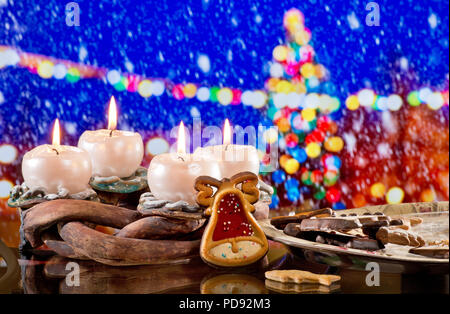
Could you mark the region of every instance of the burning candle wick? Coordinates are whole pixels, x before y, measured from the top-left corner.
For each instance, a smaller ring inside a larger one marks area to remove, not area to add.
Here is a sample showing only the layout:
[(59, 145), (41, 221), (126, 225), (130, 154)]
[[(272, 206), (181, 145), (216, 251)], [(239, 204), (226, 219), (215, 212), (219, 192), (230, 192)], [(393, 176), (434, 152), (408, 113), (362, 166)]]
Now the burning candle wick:
[(51, 149), (55, 151), (58, 156), (59, 154), (59, 153), (57, 149), (55, 148), (53, 148)]
[(112, 137), (112, 135), (114, 130), (113, 128), (110, 132), (109, 136)]
[(185, 162), (184, 158), (182, 156), (178, 156), (178, 159), (180, 159), (184, 162)]

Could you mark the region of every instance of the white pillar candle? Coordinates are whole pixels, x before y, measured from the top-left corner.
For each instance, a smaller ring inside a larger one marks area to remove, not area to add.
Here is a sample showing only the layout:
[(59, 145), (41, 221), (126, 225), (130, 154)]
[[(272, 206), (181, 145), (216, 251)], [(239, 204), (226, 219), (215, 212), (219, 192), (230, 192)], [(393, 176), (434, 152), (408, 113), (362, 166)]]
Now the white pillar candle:
[(85, 131), (81, 136), (78, 143), (78, 147), (82, 148), (89, 153), (92, 163), (92, 176), (96, 175), (104, 177), (115, 176), (122, 178), (131, 176), (136, 170), (142, 162), (144, 151), (143, 142), (141, 136), (135, 132), (102, 129), (93, 131)]
[(240, 172), (249, 171), (258, 175), (260, 164), (258, 153), (255, 147), (250, 145), (239, 145), (231, 144), (231, 128), (227, 119), (225, 122), (223, 145), (219, 145), (197, 148), (193, 155), (202, 157), (199, 158), (207, 158), (216, 160), (220, 167), (221, 174), (221, 178), (229, 178)]
[(36, 188), (41, 188), (45, 189), (47, 193), (57, 193), (59, 189), (66, 188), (70, 194), (78, 193), (87, 189), (91, 175), (91, 161), (87, 152), (77, 147), (64, 145), (59, 145), (59, 123), (56, 119), (53, 134), (53, 145), (46, 144), (38, 146), (25, 154), (22, 163), (22, 172), (25, 184), (31, 189)]
[(148, 184), (153, 195), (157, 198), (162, 200), (177, 201), (182, 200), (187, 202), (192, 205), (195, 204), (196, 192), (194, 188), (195, 179), (200, 176), (205, 175), (211, 176), (216, 178), (220, 178), (220, 171), (218, 163), (215, 160), (206, 158), (196, 158), (192, 155), (185, 152), (185, 136), (183, 123), (181, 121), (178, 133), (178, 146), (177, 153), (170, 153), (157, 155), (151, 161), (148, 171)]
[(92, 163), (92, 175), (104, 177), (117, 176), (121, 178), (128, 177), (134, 174), (134, 173), (141, 163), (144, 155), (144, 147), (142, 139), (139, 133), (127, 131), (116, 130), (117, 120), (117, 111), (114, 97), (112, 97), (110, 102), (109, 111), (109, 118), (108, 129), (103, 129), (92, 131), (85, 131), (81, 136), (78, 143), (78, 147), (82, 148), (89, 153)]

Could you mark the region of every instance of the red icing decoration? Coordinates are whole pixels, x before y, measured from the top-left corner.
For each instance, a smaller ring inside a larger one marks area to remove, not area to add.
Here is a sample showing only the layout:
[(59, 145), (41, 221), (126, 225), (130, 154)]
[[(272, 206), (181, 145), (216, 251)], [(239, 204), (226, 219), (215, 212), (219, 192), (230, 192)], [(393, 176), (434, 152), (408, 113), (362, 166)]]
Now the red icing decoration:
[(238, 195), (231, 193), (225, 195), (220, 201), (218, 210), (217, 211), (217, 223), (215, 227), (212, 239), (214, 241), (218, 241), (229, 238), (233, 238), (241, 236), (249, 236), (253, 235), (253, 230), (251, 225), (246, 216), (245, 211)]

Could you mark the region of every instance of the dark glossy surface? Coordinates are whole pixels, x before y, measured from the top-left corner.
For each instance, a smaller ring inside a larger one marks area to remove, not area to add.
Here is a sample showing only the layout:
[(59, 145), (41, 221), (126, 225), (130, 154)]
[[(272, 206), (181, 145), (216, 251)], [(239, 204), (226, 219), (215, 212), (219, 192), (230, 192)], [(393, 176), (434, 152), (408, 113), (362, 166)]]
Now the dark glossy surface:
[[(193, 259), (186, 263), (173, 265), (119, 267), (106, 266), (92, 261), (76, 261), (50, 255), (41, 255), (23, 256), (15, 249), (7, 249), (15, 255), (17, 263), (13, 263), (6, 279), (0, 277), (0, 293), (38, 293), (42, 294), (75, 293), (206, 293), (297, 293), (301, 290), (305, 293), (327, 293), (327, 289), (312, 285), (300, 286), (282, 286), (282, 289), (298, 290), (296, 292), (276, 289), (266, 283), (264, 277), (264, 271), (272, 269), (298, 269), (311, 271), (316, 273), (339, 274), (342, 278), (340, 284), (331, 288), (333, 293), (449, 293), (448, 276), (448, 269), (440, 270), (437, 274), (425, 269), (417, 269), (413, 272), (404, 273), (399, 265), (380, 265), (380, 285), (369, 287), (366, 283), (366, 277), (370, 272), (365, 270), (365, 264), (339, 263), (334, 266), (326, 265), (337, 258), (320, 256), (299, 250), (292, 252), (284, 245), (270, 241), (270, 249), (266, 258), (257, 265), (243, 269), (233, 270), (215, 269), (203, 263), (199, 258)], [(76, 262), (80, 268), (80, 286), (71, 286), (67, 284), (66, 277), (71, 271), (69, 262)], [(8, 270), (3, 259), (0, 268), (0, 276), (4, 276)], [(0, 253), (6, 258), (5, 246)]]

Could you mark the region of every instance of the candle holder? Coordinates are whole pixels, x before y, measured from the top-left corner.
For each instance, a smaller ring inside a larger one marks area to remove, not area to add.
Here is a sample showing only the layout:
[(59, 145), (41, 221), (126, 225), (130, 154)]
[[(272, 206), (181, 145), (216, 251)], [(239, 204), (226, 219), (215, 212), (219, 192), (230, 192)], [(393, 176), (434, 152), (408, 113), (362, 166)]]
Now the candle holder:
[(7, 202), (9, 207), (16, 207), (25, 210), (37, 204), (48, 201), (58, 199), (76, 199), (80, 200), (101, 201), (98, 197), (96, 192), (92, 189), (88, 188), (84, 191), (77, 193), (73, 194), (69, 194), (68, 190), (63, 188), (58, 190), (58, 193), (48, 193), (42, 188), (35, 188), (31, 189), (26, 186), (24, 182), (23, 184), (14, 186), (10, 193), (10, 197)]
[(258, 184), (257, 186), (260, 192), (259, 196), (259, 200), (254, 204), (255, 208), (255, 212), (254, 215), (257, 220), (267, 219), (269, 216), (269, 204), (270, 206), (272, 200), (272, 196), (274, 192), (273, 187), (263, 181), (259, 179)]
[(115, 205), (119, 205), (126, 207), (137, 204), (139, 197), (143, 192), (148, 191), (147, 176), (147, 169), (143, 167), (139, 167), (132, 176), (121, 178), (117, 176), (104, 177), (96, 176), (92, 177), (89, 184), (97, 193), (102, 202)]
[(139, 201), (138, 210), (141, 214), (146, 215), (150, 215), (158, 213), (169, 216), (173, 214), (170, 213), (182, 212), (189, 213), (197, 213), (202, 211), (201, 207), (197, 205), (189, 205), (189, 203), (185, 201), (179, 200), (181, 201), (172, 202), (168, 200), (162, 200), (158, 199), (150, 192), (146, 192), (141, 195)]
[[(198, 255), (203, 226), (206, 221), (201, 214), (184, 219), (180, 216), (165, 217), (152, 215), (144, 216), (139, 211), (96, 202), (66, 199), (60, 199), (41, 203), (32, 207), (23, 214), (23, 234), (32, 248), (39, 248), (44, 244), (51, 250), (64, 257), (85, 260), (93, 260), (103, 264), (115, 266), (178, 263), (185, 262)], [(111, 234), (99, 231), (98, 226), (110, 227), (115, 231)]]
[(52, 200), (63, 199), (84, 200), (96, 202), (100, 202), (96, 192), (89, 187), (85, 190), (81, 192), (73, 194), (69, 194), (68, 190), (63, 188), (58, 190), (58, 193), (47, 193), (45, 189), (41, 188), (28, 188), (24, 182), (20, 185), (17, 185), (12, 188), (7, 204), (11, 207), (19, 209), (21, 223), (20, 228), (20, 239), (19, 250), (24, 251), (31, 248), (30, 244), (24, 236), (23, 229), (23, 217), (26, 211), (38, 204)]
[[(137, 208), (140, 213), (145, 216), (159, 215), (165, 217), (177, 217), (189, 219), (189, 217), (196, 217), (203, 212), (203, 208), (198, 205), (191, 205), (187, 202), (182, 200), (174, 202), (158, 199), (150, 192), (147, 192), (140, 195), (139, 204)], [(269, 207), (271, 201), (271, 197), (273, 193), (273, 188), (262, 180), (259, 180), (257, 187), (260, 191), (259, 195), (259, 199), (254, 205), (256, 209), (254, 215), (257, 220), (262, 219), (268, 219)]]
[[(96, 178), (91, 178), (91, 185), (96, 191), (90, 189), (91, 197), (86, 200), (76, 199), (61, 192), (55, 195), (45, 195), (40, 191), (25, 190), (20, 186), (13, 189), (9, 203), (13, 205), (24, 205), (25, 198), (36, 197), (36, 201), (26, 203), (29, 207), (21, 213), (21, 249), (38, 249), (44, 244), (50, 250), (63, 257), (81, 260), (86, 259), (113, 266), (184, 263), (199, 255), (201, 239), (209, 218), (204, 215), (204, 208), (197, 205), (192, 205), (185, 201), (176, 201), (160, 200), (147, 190), (145, 169), (138, 169), (134, 178), (117, 179), (113, 178), (100, 180)], [(106, 204), (98, 197), (101, 192), (126, 196), (134, 193), (138, 198), (138, 205), (133, 207), (125, 207)], [(258, 202), (267, 207), (270, 202), (271, 187), (261, 182), (257, 186), (262, 192)], [(22, 204), (18, 201), (22, 197)], [(107, 227), (108, 232), (102, 227)]]

